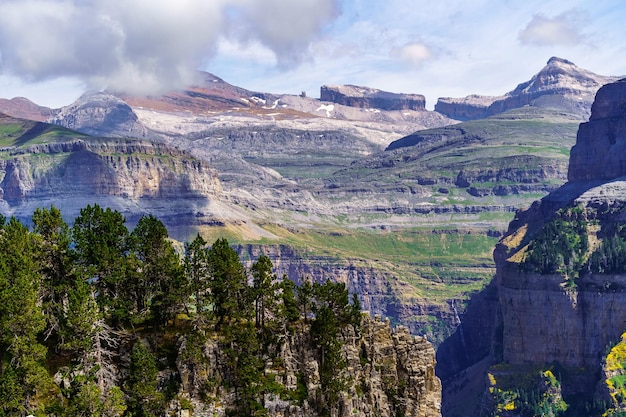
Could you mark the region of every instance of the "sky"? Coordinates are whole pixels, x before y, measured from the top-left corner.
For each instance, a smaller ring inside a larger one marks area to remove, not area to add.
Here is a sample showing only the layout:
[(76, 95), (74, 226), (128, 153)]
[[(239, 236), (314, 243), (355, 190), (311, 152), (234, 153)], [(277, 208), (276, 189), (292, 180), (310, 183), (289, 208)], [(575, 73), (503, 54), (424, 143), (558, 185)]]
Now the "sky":
[(471, 94), (500, 95), (513, 89), (539, 71), (552, 56), (568, 59), (577, 65), (602, 75), (626, 75), (626, 38), (623, 23), (626, 19), (626, 6), (622, 0), (318, 0), (0, 0), (0, 98), (27, 97), (38, 104), (55, 108), (70, 104), (85, 91), (108, 89), (136, 94), (158, 94), (193, 84), (198, 70), (208, 71), (235, 85), (255, 91), (295, 94), (305, 91), (309, 97), (319, 97), (320, 86), (327, 84), (356, 84), (394, 92), (424, 94), (429, 108), (433, 108), (438, 97), (461, 97)]

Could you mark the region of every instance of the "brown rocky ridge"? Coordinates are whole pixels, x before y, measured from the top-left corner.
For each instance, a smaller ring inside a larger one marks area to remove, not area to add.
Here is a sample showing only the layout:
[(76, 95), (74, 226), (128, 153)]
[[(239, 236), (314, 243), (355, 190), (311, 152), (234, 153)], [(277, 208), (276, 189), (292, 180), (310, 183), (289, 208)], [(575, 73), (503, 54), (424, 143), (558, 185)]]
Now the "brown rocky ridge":
[(38, 121), (44, 121), (48, 119), (53, 115), (55, 111), (47, 107), (37, 105), (26, 98), (20, 97), (16, 97), (11, 99), (0, 98), (0, 112), (13, 117)]

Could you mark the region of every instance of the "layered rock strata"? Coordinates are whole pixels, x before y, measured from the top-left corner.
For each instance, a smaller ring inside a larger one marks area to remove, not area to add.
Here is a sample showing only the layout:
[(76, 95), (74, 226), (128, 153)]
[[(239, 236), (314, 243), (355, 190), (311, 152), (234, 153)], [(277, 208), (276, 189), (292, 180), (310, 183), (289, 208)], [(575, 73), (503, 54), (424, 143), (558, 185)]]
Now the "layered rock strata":
[(185, 152), (169, 146), (134, 140), (124, 140), (87, 138), (71, 140), (67, 142), (33, 145), (22, 148), (8, 148), (3, 150), (5, 155), (0, 161), (0, 205), (5, 215), (28, 219), (36, 208), (53, 204), (62, 210), (65, 216), (73, 219), (85, 205), (96, 203), (119, 210), (132, 222), (146, 212), (159, 216), (169, 226), (197, 224), (210, 214), (210, 207), (218, 198), (221, 192), (221, 185), (217, 177), (217, 172), (202, 161)]
[(320, 92), (320, 100), (348, 106), (369, 109), (394, 110), (413, 110), (420, 111), (425, 110), (425, 96), (417, 94), (400, 94), (383, 91), (367, 87), (348, 85), (326, 85), (321, 87)]

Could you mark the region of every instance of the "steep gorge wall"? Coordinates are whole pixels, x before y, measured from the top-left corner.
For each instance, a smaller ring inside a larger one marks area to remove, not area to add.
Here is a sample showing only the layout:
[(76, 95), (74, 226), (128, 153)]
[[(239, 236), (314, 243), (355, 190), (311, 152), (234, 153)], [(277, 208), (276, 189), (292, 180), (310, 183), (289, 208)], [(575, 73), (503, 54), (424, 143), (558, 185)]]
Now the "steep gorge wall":
[[(406, 326), (412, 334), (425, 335), (432, 342), (436, 344), (453, 331), (457, 321), (454, 305), (457, 301), (461, 309), (462, 300), (451, 300), (447, 304), (422, 298), (406, 299), (403, 289), (404, 284), (391, 272), (373, 263), (361, 260), (339, 259), (312, 255), (288, 245), (246, 245), (236, 247), (240, 257), (248, 266), (263, 253), (273, 261), (275, 274), (280, 278), (284, 275), (299, 285), (305, 280), (322, 283), (327, 280), (345, 284), (350, 293), (358, 294), (363, 310), (374, 316), (390, 317), (396, 323)], [(426, 321), (431, 321), (436, 321), (433, 329), (424, 325)]]
[[(491, 286), (476, 298), (487, 302), (477, 309), (469, 308), (456, 334), (443, 344), (438, 355), (442, 359), (438, 374), (444, 378), (444, 408), (463, 397), (451, 390), (459, 388), (454, 379), (482, 360), (493, 367), (483, 371), (492, 373), (492, 382), (504, 375), (509, 379), (516, 374), (520, 385), (507, 388), (511, 393), (520, 388), (526, 375), (533, 370), (557, 367), (563, 399), (571, 405), (570, 415), (593, 415), (583, 408), (607, 400), (602, 371), (603, 360), (609, 348), (619, 341), (626, 327), (626, 274), (600, 273), (584, 263), (573, 272), (563, 267), (555, 272), (541, 272), (543, 265), (528, 265), (528, 255), (541, 246), (532, 246), (547, 224), (557, 220), (571, 221), (572, 210), (577, 210), (586, 230), (576, 235), (550, 235), (556, 246), (561, 240), (584, 239), (590, 245), (582, 255), (585, 262), (615, 230), (620, 230), (625, 223), (626, 192), (624, 148), (626, 139), (626, 81), (605, 85), (598, 91), (589, 122), (581, 124), (575, 146), (572, 150), (569, 168), (568, 183), (518, 214), (494, 251), (497, 271)], [(488, 346), (489, 355), (477, 355), (462, 364), (444, 360), (442, 355), (460, 353), (468, 343), (484, 354)], [(490, 337), (488, 342), (480, 341), (481, 328), (472, 325), (480, 320), (480, 315), (490, 311)], [(485, 396), (494, 401), (494, 392), (502, 388), (493, 382)], [(539, 257), (544, 263), (549, 255), (544, 253)], [(509, 405), (512, 409), (520, 405), (513, 401)], [(489, 290), (495, 297), (485, 297)]]

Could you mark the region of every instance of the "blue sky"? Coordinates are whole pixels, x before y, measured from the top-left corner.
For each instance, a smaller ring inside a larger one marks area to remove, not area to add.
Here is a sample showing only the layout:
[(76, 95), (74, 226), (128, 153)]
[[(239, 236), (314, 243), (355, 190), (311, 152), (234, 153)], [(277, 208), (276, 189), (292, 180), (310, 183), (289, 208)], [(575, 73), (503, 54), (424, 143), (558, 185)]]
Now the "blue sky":
[(68, 104), (86, 89), (112, 88), (140, 93), (153, 93), (191, 83), (195, 69), (208, 70), (233, 84), (257, 91), (298, 94), (302, 91), (316, 98), (322, 84), (358, 84), (398, 92), (425, 94), (430, 109), (441, 96), (459, 97), (474, 93), (496, 95), (509, 91), (541, 69), (552, 55), (565, 58), (582, 67), (603, 75), (626, 75), (626, 39), (622, 23), (626, 20), (626, 6), (619, 0), (594, 1), (586, 0), (439, 0), (211, 0), (21, 0), (0, 0), (0, 97), (25, 96), (40, 104), (55, 107)]

